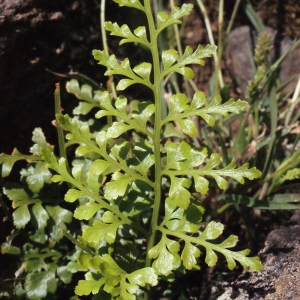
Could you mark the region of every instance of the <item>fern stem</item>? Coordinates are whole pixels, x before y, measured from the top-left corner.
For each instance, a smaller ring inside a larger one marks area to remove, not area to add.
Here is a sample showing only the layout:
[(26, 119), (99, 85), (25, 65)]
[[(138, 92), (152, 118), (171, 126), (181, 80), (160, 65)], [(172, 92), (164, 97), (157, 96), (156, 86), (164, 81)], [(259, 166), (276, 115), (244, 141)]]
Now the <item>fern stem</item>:
[(156, 31), (153, 17), (150, 2), (150, 0), (145, 0), (144, 3), (146, 16), (148, 21), (149, 27), (152, 58), (153, 59), (154, 81), (154, 85), (153, 90), (155, 102), (155, 111), (154, 134), (154, 144), (155, 166), (155, 177), (154, 192), (155, 196), (152, 216), (151, 223), (150, 236), (147, 247), (146, 267), (149, 267), (151, 264), (151, 260), (148, 255), (149, 250), (154, 246), (155, 240), (158, 221), (161, 198), (161, 172), (160, 139), (161, 129), (162, 111), (161, 104), (162, 106), (161, 91), (160, 66), (160, 62), (158, 46), (158, 40), (157, 42), (158, 35)]
[[(102, 39), (103, 47), (105, 52), (109, 57), (109, 51), (107, 43), (107, 36), (105, 28), (105, 10), (106, 0), (101, 0), (100, 17), (100, 24)], [(107, 88), (112, 95), (116, 100), (117, 96), (115, 85), (113, 80), (113, 76), (110, 76), (107, 84)], [(111, 126), (112, 124), (112, 116), (107, 116), (107, 120), (108, 126)]]
[(65, 141), (64, 137), (63, 130), (58, 121), (57, 116), (61, 114), (61, 106), (60, 89), (60, 85), (61, 84), (57, 83), (54, 85), (56, 86), (54, 94), (55, 102), (55, 110), (56, 120), (56, 124), (58, 139), (59, 149), (60, 157), (64, 157), (66, 161), (66, 167), (69, 174), (70, 174), (70, 169), (68, 163), (65, 147)]

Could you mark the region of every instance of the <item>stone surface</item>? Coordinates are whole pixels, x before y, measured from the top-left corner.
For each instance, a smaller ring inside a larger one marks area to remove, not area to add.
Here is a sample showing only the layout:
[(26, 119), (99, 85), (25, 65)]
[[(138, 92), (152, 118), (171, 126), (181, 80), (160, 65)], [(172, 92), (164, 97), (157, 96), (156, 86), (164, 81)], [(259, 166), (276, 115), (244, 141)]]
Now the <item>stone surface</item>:
[[(253, 71), (251, 62), (253, 53), (255, 46), (254, 42), (258, 36), (250, 28), (249, 26), (242, 26), (235, 29), (230, 33), (226, 50), (226, 63), (231, 72), (232, 79), (236, 81), (243, 94), (246, 95), (248, 82), (253, 78)], [(280, 74), (279, 78), (282, 84), (288, 80), (295, 76), (294, 80), (284, 89), (287, 91), (295, 86), (299, 78), (300, 72), (300, 45), (294, 51), (290, 53), (282, 63), (279, 70)], [(287, 37), (283, 38), (278, 38), (276, 30), (266, 27), (266, 31), (270, 32), (274, 38), (274, 45), (272, 54), (274, 62), (291, 48), (293, 41)]]
[(253, 272), (247, 272), (241, 275), (231, 286), (226, 288), (225, 292), (216, 299), (219, 300), (300, 300), (300, 212), (297, 212), (291, 219), (292, 226), (286, 228), (282, 228), (272, 231), (268, 236), (265, 244), (265, 248), (260, 253), (264, 268), (261, 272), (251, 273)]
[[(293, 76), (295, 76), (294, 80), (284, 89), (287, 90), (296, 84), (299, 79), (300, 73), (300, 46), (297, 47), (297, 48), (288, 55), (287, 59), (283, 61), (280, 70), (280, 82), (283, 83), (290, 79)], [(281, 54), (283, 54), (287, 52), (291, 47), (293, 43), (293, 41), (292, 40), (288, 38), (284, 38), (281, 42)]]
[(244, 94), (246, 93), (248, 82), (253, 76), (253, 71), (251, 65), (251, 56), (253, 52), (253, 45), (251, 31), (249, 26), (242, 26), (232, 31), (229, 37), (226, 52), (226, 56), (227, 64), (230, 68), (232, 75), (232, 77), (236, 79), (238, 85)]

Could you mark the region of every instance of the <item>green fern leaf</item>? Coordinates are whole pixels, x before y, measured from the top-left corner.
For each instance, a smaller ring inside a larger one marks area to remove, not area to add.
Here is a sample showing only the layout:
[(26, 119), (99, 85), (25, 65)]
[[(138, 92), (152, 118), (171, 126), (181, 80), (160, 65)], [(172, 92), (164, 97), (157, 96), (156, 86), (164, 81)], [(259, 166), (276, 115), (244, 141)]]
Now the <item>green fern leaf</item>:
[(93, 108), (99, 108), (100, 106), (100, 102), (102, 95), (103, 92), (99, 90), (93, 91), (93, 89), (90, 85), (84, 84), (80, 87), (79, 84), (78, 80), (74, 79), (73, 79), (66, 83), (66, 88), (68, 92), (74, 94), (79, 100), (83, 100), (83, 102), (80, 102), (78, 106), (73, 110), (73, 114), (76, 115), (81, 115), (79, 114), (85, 115), (89, 113)]
[(179, 243), (169, 239), (164, 235), (163, 235), (159, 243), (155, 246), (149, 250), (148, 254), (150, 258), (155, 259), (152, 266), (154, 269), (158, 274), (162, 274), (166, 276), (170, 274), (172, 270), (177, 268), (177, 263), (176, 265), (177, 258), (176, 254), (178, 253), (180, 246), (179, 248)]
[(117, 3), (121, 6), (125, 6), (134, 8), (144, 11), (144, 7), (143, 6), (140, 2), (139, 0), (115, 0), (113, 1)]
[(131, 42), (134, 43), (138, 43), (143, 44), (148, 47), (149, 47), (149, 43), (147, 38), (146, 29), (143, 25), (134, 30), (134, 35), (131, 31), (127, 25), (125, 24), (120, 27), (117, 23), (107, 22), (105, 22), (105, 26), (106, 30), (110, 31), (112, 36), (117, 36), (122, 38), (119, 44), (120, 45)]
[(185, 66), (192, 64), (199, 64), (203, 66), (205, 64), (202, 58), (209, 57), (214, 54), (216, 50), (216, 46), (207, 45), (204, 49), (200, 44), (194, 52), (191, 47), (187, 46), (183, 55), (176, 64), (177, 59), (178, 55), (175, 51), (166, 50), (162, 55), (162, 59), (164, 64), (164, 69), (160, 76), (161, 80), (162, 79), (169, 74), (175, 72), (180, 74), (184, 76), (189, 79), (191, 79), (194, 77), (194, 73), (191, 68)]
[(75, 212), (74, 213), (74, 217), (80, 220), (87, 220), (91, 219), (102, 207), (101, 204), (95, 203), (89, 203), (86, 205), (82, 205), (76, 208)]
[(8, 177), (15, 163), (20, 160), (35, 161), (39, 161), (43, 160), (40, 156), (28, 155), (24, 155), (20, 153), (17, 149), (14, 149), (11, 155), (9, 155), (2, 153), (0, 155), (0, 166), (2, 163), (2, 169), (1, 176), (3, 177)]
[(89, 295), (90, 293), (95, 294), (97, 294), (102, 286), (105, 284), (105, 278), (95, 275), (89, 272), (85, 274), (85, 280), (80, 280), (78, 283), (78, 284), (75, 289), (75, 294), (81, 296)]
[(183, 4), (181, 8), (177, 7), (174, 7), (170, 15), (164, 12), (159, 12), (157, 15), (157, 31), (159, 32), (171, 25), (177, 24), (181, 24), (181, 22), (179, 19), (190, 14), (191, 10), (193, 9), (193, 5), (191, 4)]
[[(221, 100), (220, 96), (216, 96), (205, 108), (201, 108), (206, 102), (206, 98), (204, 92), (196, 92), (193, 97), (191, 104), (189, 106), (189, 100), (186, 95), (179, 93), (172, 95), (170, 99), (169, 110), (167, 117), (163, 121), (162, 123), (165, 124), (171, 121), (175, 121), (179, 123), (184, 133), (194, 138), (196, 127), (191, 122), (188, 118), (196, 115), (200, 117), (210, 126), (214, 126), (215, 122), (214, 117), (210, 114), (218, 114), (223, 116), (228, 117), (230, 112), (233, 113), (239, 113), (247, 107), (247, 103), (241, 100), (235, 101), (232, 99), (228, 100), (225, 104), (221, 104)], [(186, 123), (183, 123), (183, 119)]]
[[(114, 243), (116, 236), (117, 230), (122, 224), (123, 226), (123, 222), (117, 219), (111, 212), (107, 211), (102, 217), (103, 222), (98, 220), (94, 221), (92, 226), (88, 226), (83, 229), (83, 234), (82, 236), (84, 240), (90, 243), (92, 243), (99, 244), (102, 238), (105, 237), (107, 243), (111, 244)], [(108, 214), (110, 218), (108, 220)]]
[[(108, 56), (105, 51), (93, 50), (93, 54), (95, 59), (99, 61), (99, 64), (105, 66), (107, 70), (104, 75), (123, 75), (129, 79), (121, 79), (117, 85), (116, 89), (121, 91), (126, 89), (129, 86), (133, 84), (140, 84), (145, 85), (151, 89), (153, 89), (153, 86), (147, 78), (149, 78), (151, 69), (150, 64), (146, 63), (142, 64), (142, 66), (135, 67), (134, 69), (131, 68), (130, 63), (128, 58), (126, 58), (120, 63), (114, 55)], [(142, 77), (143, 75), (147, 80)], [(137, 75), (140, 74), (141, 76)]]

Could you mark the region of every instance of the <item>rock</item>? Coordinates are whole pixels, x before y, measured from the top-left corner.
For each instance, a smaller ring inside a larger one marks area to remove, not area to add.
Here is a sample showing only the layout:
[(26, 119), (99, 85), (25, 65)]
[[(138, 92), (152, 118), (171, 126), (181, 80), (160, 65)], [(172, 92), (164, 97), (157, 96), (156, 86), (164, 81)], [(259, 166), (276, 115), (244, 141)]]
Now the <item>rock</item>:
[(233, 77), (237, 82), (244, 95), (247, 89), (248, 81), (252, 79), (253, 75), (253, 71), (251, 66), (251, 62), (250, 58), (253, 52), (253, 45), (250, 27), (248, 26), (241, 26), (231, 32), (229, 36), (226, 51), (226, 64), (230, 67), (231, 73)]
[[(280, 70), (280, 82), (283, 83), (290, 79), (291, 77), (295, 76), (295, 78), (285, 89), (285, 91), (289, 91), (288, 90), (296, 85), (300, 75), (300, 46), (298, 46), (295, 50), (291, 52), (283, 62), (282, 62)], [(284, 38), (281, 42), (281, 54), (283, 54), (287, 52), (290, 48), (294, 42), (288, 38)]]
[[(252, 79), (254, 74), (251, 63), (251, 57), (254, 51), (255, 45), (253, 42), (257, 38), (257, 34), (251, 31), (250, 26), (242, 26), (233, 30), (230, 34), (228, 40), (225, 57), (227, 66), (229, 67), (233, 80), (236, 81), (238, 86), (244, 95), (246, 94), (247, 90), (248, 81)], [(300, 45), (294, 51), (290, 53), (282, 63), (280, 67), (280, 72), (279, 77), (282, 84), (288, 80), (295, 76), (294, 80), (285, 88), (285, 92), (296, 85), (299, 77), (300, 69)], [(278, 43), (277, 39), (278, 39), (276, 31), (266, 26), (266, 31), (270, 32), (274, 37), (274, 50), (272, 54), (274, 62), (285, 53), (288, 51), (294, 42), (288, 38), (284, 38)]]
[(300, 213), (298, 212), (291, 218), (290, 222), (296, 224), (289, 227), (277, 229), (271, 232), (268, 236), (265, 243), (265, 248), (261, 251), (260, 256), (264, 267), (261, 272), (246, 272), (239, 277), (231, 286), (227, 288), (223, 294), (216, 299), (219, 300), (300, 300)]

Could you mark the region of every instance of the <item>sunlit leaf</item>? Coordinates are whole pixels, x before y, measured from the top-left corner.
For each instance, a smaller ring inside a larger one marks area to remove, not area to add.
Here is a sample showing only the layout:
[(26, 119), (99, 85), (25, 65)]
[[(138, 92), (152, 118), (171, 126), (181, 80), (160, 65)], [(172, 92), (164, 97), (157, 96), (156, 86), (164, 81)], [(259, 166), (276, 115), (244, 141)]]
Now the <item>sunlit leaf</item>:
[(87, 205), (77, 207), (74, 213), (74, 217), (80, 220), (88, 220), (92, 218), (95, 214), (98, 211), (103, 207), (99, 204), (96, 203), (92, 203)]
[(164, 68), (164, 70), (166, 70), (177, 61), (178, 57), (178, 52), (174, 49), (170, 49), (162, 52), (162, 60)]
[(158, 278), (156, 274), (152, 268), (148, 267), (147, 268), (143, 268), (136, 271), (132, 273), (127, 275), (128, 280), (133, 283), (138, 284), (138, 285), (143, 287), (147, 284), (151, 284), (151, 286), (153, 286), (157, 285), (158, 281), (157, 280)]
[(116, 87), (116, 88), (118, 91), (122, 91), (124, 90), (130, 86), (136, 83), (134, 80), (130, 79), (123, 79), (119, 81)]
[(121, 6), (125, 6), (135, 8), (143, 11), (144, 9), (143, 5), (141, 4), (139, 0), (115, 0), (113, 1), (117, 3)]
[[(153, 88), (152, 84), (147, 80), (145, 80), (139, 76), (132, 69), (128, 58), (126, 58), (120, 63), (114, 55), (108, 56), (105, 51), (93, 50), (93, 54), (95, 59), (99, 61), (99, 63), (107, 68), (105, 75), (109, 76), (110, 75), (122, 75), (128, 78), (122, 79), (117, 83), (116, 90), (123, 90), (130, 86), (130, 85), (139, 83), (147, 86), (151, 89)], [(146, 76), (147, 77), (150, 70), (150, 64), (145, 63), (141, 65), (142, 67), (137, 66), (137, 72)]]
[(140, 26), (134, 30), (134, 34), (139, 37), (142, 42), (147, 46), (148, 45), (149, 47), (149, 42), (147, 36), (147, 34), (145, 26)]
[(76, 115), (85, 115), (89, 113), (93, 108), (99, 106), (97, 105), (85, 102), (80, 102), (78, 106), (73, 110), (73, 114)]
[(52, 175), (48, 168), (47, 167), (46, 163), (42, 162), (37, 162), (35, 166), (31, 165), (26, 169), (22, 169), (20, 173), (24, 179), (25, 177), (29, 187), (32, 192), (37, 193), (42, 189), (45, 183), (51, 183), (51, 179)]
[(43, 159), (39, 156), (24, 155), (22, 154), (15, 148), (12, 153), (13, 154), (9, 155), (2, 153), (0, 155), (0, 165), (2, 164), (1, 172), (2, 177), (6, 177), (9, 176), (10, 173), (16, 161), (17, 162), (18, 160), (37, 161), (38, 161)]
[[(152, 266), (158, 273), (158, 274), (169, 275), (173, 269), (175, 261), (175, 257), (173, 253), (177, 253), (174, 251), (172, 254), (167, 247), (168, 241), (170, 241), (167, 237), (163, 236), (159, 243), (157, 245), (150, 249), (148, 253), (149, 257), (155, 259)], [(176, 247), (174, 250), (179, 250), (179, 247)]]
[(105, 22), (105, 29), (111, 32), (111, 35), (118, 36), (124, 38), (120, 41), (119, 45), (121, 45), (125, 43), (134, 42), (142, 42), (137, 36), (133, 34), (127, 25), (125, 24), (120, 27), (117, 23), (107, 22)]
[[(100, 107), (100, 103), (102, 100), (102, 96), (103, 92), (99, 90), (93, 90), (93, 86), (86, 84), (84, 84), (80, 87), (79, 83), (77, 79), (72, 79), (66, 83), (66, 90), (70, 93), (74, 94), (79, 100), (82, 100), (77, 107), (73, 110), (73, 114), (76, 115), (81, 115), (79, 114), (85, 115), (90, 112), (93, 108), (98, 108)], [(97, 87), (97, 82), (93, 85)]]
[(191, 181), (189, 179), (185, 178), (180, 178), (173, 176), (171, 176), (171, 184), (169, 192), (169, 196), (176, 204), (177, 205), (185, 209), (187, 208), (190, 202), (191, 194), (188, 189), (191, 185)]
[(198, 45), (197, 49), (193, 52), (192, 48), (188, 46), (187, 46), (179, 63), (179, 66), (183, 65), (192, 64), (199, 64), (203, 66), (204, 66), (204, 61), (201, 59), (204, 58), (210, 57), (215, 53), (216, 49), (216, 46), (212, 45), (207, 45), (204, 49), (202, 45)]
[(51, 234), (52, 238), (56, 241), (60, 240), (63, 236), (62, 231), (66, 229), (66, 224), (70, 223), (72, 220), (72, 213), (69, 211), (59, 206), (46, 206), (46, 209), (49, 215), (52, 219), (53, 220), (55, 225), (53, 226)]
[(72, 220), (72, 213), (69, 211), (65, 209), (58, 206), (47, 206), (47, 210), (50, 216), (55, 220), (56, 224), (66, 223), (70, 223)]
[(150, 82), (149, 81), (150, 75), (151, 74), (152, 66), (150, 63), (141, 63), (141, 64), (135, 67), (134, 67), (133, 71), (142, 78), (146, 81)]
[[(263, 269), (263, 266), (261, 262), (260, 261), (258, 256), (254, 257), (247, 257), (248, 253), (249, 255), (250, 250), (246, 249), (248, 251), (243, 250), (236, 253), (237, 258), (234, 256), (241, 264), (245, 269), (246, 269), (250, 268), (252, 272), (256, 271), (259, 271)], [(226, 258), (228, 263), (228, 268), (232, 270), (233, 268), (233, 263), (230, 267), (230, 265), (228, 260), (226, 256)]]
[(65, 195), (65, 201), (69, 202), (73, 202), (77, 200), (80, 197), (84, 195), (85, 194), (81, 191), (74, 189), (69, 189), (67, 193)]
[(122, 96), (121, 96), (117, 98), (115, 103), (115, 107), (116, 107), (118, 111), (125, 115), (126, 115), (127, 105), (128, 101), (126, 97)]
[[(169, 68), (164, 68), (164, 69), (161, 75), (161, 78), (163, 78), (169, 74), (175, 72), (181, 74), (191, 80), (194, 76), (194, 71), (189, 67), (187, 67), (187, 65), (192, 64), (199, 64), (203, 66), (204, 66), (205, 62), (204, 64), (203, 58), (209, 57), (214, 54), (216, 50), (216, 46), (207, 45), (204, 49), (200, 44), (194, 52), (193, 52), (192, 48), (188, 46), (186, 48), (182, 56), (179, 60), (179, 61), (175, 63), (171, 63), (172, 59), (172, 57), (170, 62), (166, 62), (168, 67)], [(164, 13), (160, 16), (165, 17), (165, 13)]]
[(213, 222), (210, 222), (202, 233), (200, 237), (204, 240), (213, 240), (219, 237), (222, 233), (224, 229), (224, 225), (218, 222), (217, 222), (211, 221)]
[(106, 184), (105, 194), (104, 195), (106, 199), (111, 200), (115, 199), (120, 196), (124, 196), (129, 184), (132, 182), (133, 178), (127, 176), (119, 172), (115, 172), (112, 176), (112, 181)]
[(183, 142), (179, 144), (171, 143), (166, 144), (167, 158), (166, 169), (169, 169), (180, 170), (184, 169), (184, 165), (183, 161), (187, 159), (190, 152), (192, 148), (191, 147), (188, 143), (184, 142)]
[(105, 284), (105, 278), (100, 278), (97, 280), (93, 279), (93, 277), (87, 275), (91, 273), (87, 273), (85, 277), (86, 277), (86, 280), (79, 280), (78, 284), (75, 289), (75, 294), (80, 296), (89, 295), (90, 293), (95, 294), (97, 294), (102, 286)]
[(100, 243), (101, 239), (105, 236), (108, 243), (112, 244), (115, 240), (118, 227), (122, 225), (123, 223), (116, 218), (114, 218), (114, 222), (112, 223), (107, 223), (96, 220), (94, 221), (92, 226), (88, 226), (83, 229), (83, 235), (82, 235), (84, 239), (85, 240), (92, 243)]
[(197, 132), (196, 126), (194, 121), (193, 121), (189, 119), (182, 119), (177, 121), (181, 128), (184, 133), (192, 138), (196, 136)]
[(196, 191), (204, 195), (208, 192), (209, 188), (209, 181), (203, 177), (202, 176), (194, 175), (193, 178), (194, 176), (195, 187)]
[(102, 160), (98, 159), (93, 162), (90, 167), (90, 172), (91, 172), (97, 175), (101, 175), (103, 173), (111, 166), (111, 162), (105, 161), (107, 160)]
[(28, 205), (20, 205), (13, 213), (14, 225), (18, 228), (24, 228), (26, 224), (30, 221), (30, 213), (28, 207)]
[(45, 297), (46, 297), (48, 290), (52, 290), (52, 294), (53, 293), (55, 292), (57, 283), (56, 284), (55, 273), (52, 271), (41, 271), (43, 272), (38, 272), (30, 273), (26, 276), (25, 283), (25, 287), (26, 293), (29, 299), (41, 299)]
[(145, 102), (143, 102), (138, 106), (139, 110), (139, 114), (135, 111), (132, 112), (132, 117), (138, 122), (136, 125), (146, 130), (147, 130), (146, 125), (150, 118), (154, 113), (155, 112), (155, 108), (154, 104)]
[(194, 78), (194, 74), (193, 70), (189, 67), (182, 67), (180, 68), (179, 68), (175, 71), (178, 73), (182, 75), (188, 79), (192, 79)]
[(68, 284), (71, 282), (72, 276), (72, 272), (70, 272), (67, 266), (61, 266), (57, 268), (57, 274), (60, 279), (63, 283)]
[(237, 236), (233, 235), (231, 235), (219, 245), (221, 246), (219, 247), (230, 248), (235, 247), (238, 241), (238, 240)]
[(175, 24), (180, 24), (181, 22), (182, 21), (178, 20), (184, 16), (189, 15), (194, 5), (190, 4), (183, 4), (181, 8), (174, 6), (170, 15), (164, 12), (159, 12), (157, 15), (157, 30), (160, 31), (169, 26)]
[(47, 212), (43, 207), (41, 203), (35, 203), (32, 208), (32, 212), (37, 222), (38, 226), (39, 229), (43, 228), (47, 225), (47, 221), (49, 218), (49, 216)]
[(133, 127), (129, 125), (119, 122), (113, 122), (112, 126), (110, 127), (109, 128), (107, 132), (107, 138), (116, 138), (118, 137), (125, 132), (129, 130), (133, 129)]
[(41, 128), (35, 128), (33, 132), (32, 140), (35, 144), (30, 148), (30, 152), (35, 155), (41, 155), (41, 149), (43, 148), (47, 148), (53, 151), (54, 146), (51, 145), (47, 142), (43, 132)]
[(196, 92), (193, 97), (190, 107), (190, 110), (194, 111), (200, 108), (204, 105), (205, 105), (206, 101), (206, 97), (204, 92)]
[(173, 94), (170, 98), (169, 108), (169, 112), (168, 116), (174, 116), (183, 112), (187, 111), (189, 108), (189, 100), (186, 95), (181, 93), (176, 93), (178, 94)]
[(207, 247), (206, 250), (206, 256), (205, 261), (207, 265), (211, 267), (215, 266), (218, 260), (218, 258), (215, 252), (211, 249)]
[(185, 136), (180, 129), (176, 127), (171, 123), (167, 123), (164, 130), (164, 137), (168, 138), (171, 137), (177, 137), (182, 139), (186, 137)]
[(185, 241), (185, 246), (182, 252), (181, 257), (181, 258), (186, 269), (190, 270), (197, 265), (197, 259), (200, 255), (200, 250), (196, 247), (191, 244), (192, 243), (186, 242)]
[(131, 146), (129, 142), (128, 141), (123, 139), (119, 139), (117, 143), (113, 146), (111, 150), (111, 155), (112, 153), (114, 157), (118, 159), (118, 161), (122, 162), (126, 160), (130, 150), (131, 150)]
[(29, 196), (24, 189), (20, 187), (21, 188), (11, 188), (13, 189), (5, 188), (4, 187), (3, 192), (11, 201), (12, 199), (13, 203), (12, 207), (15, 208), (16, 208), (22, 205), (35, 204), (33, 203), (39, 202), (39, 200), (30, 198)]

